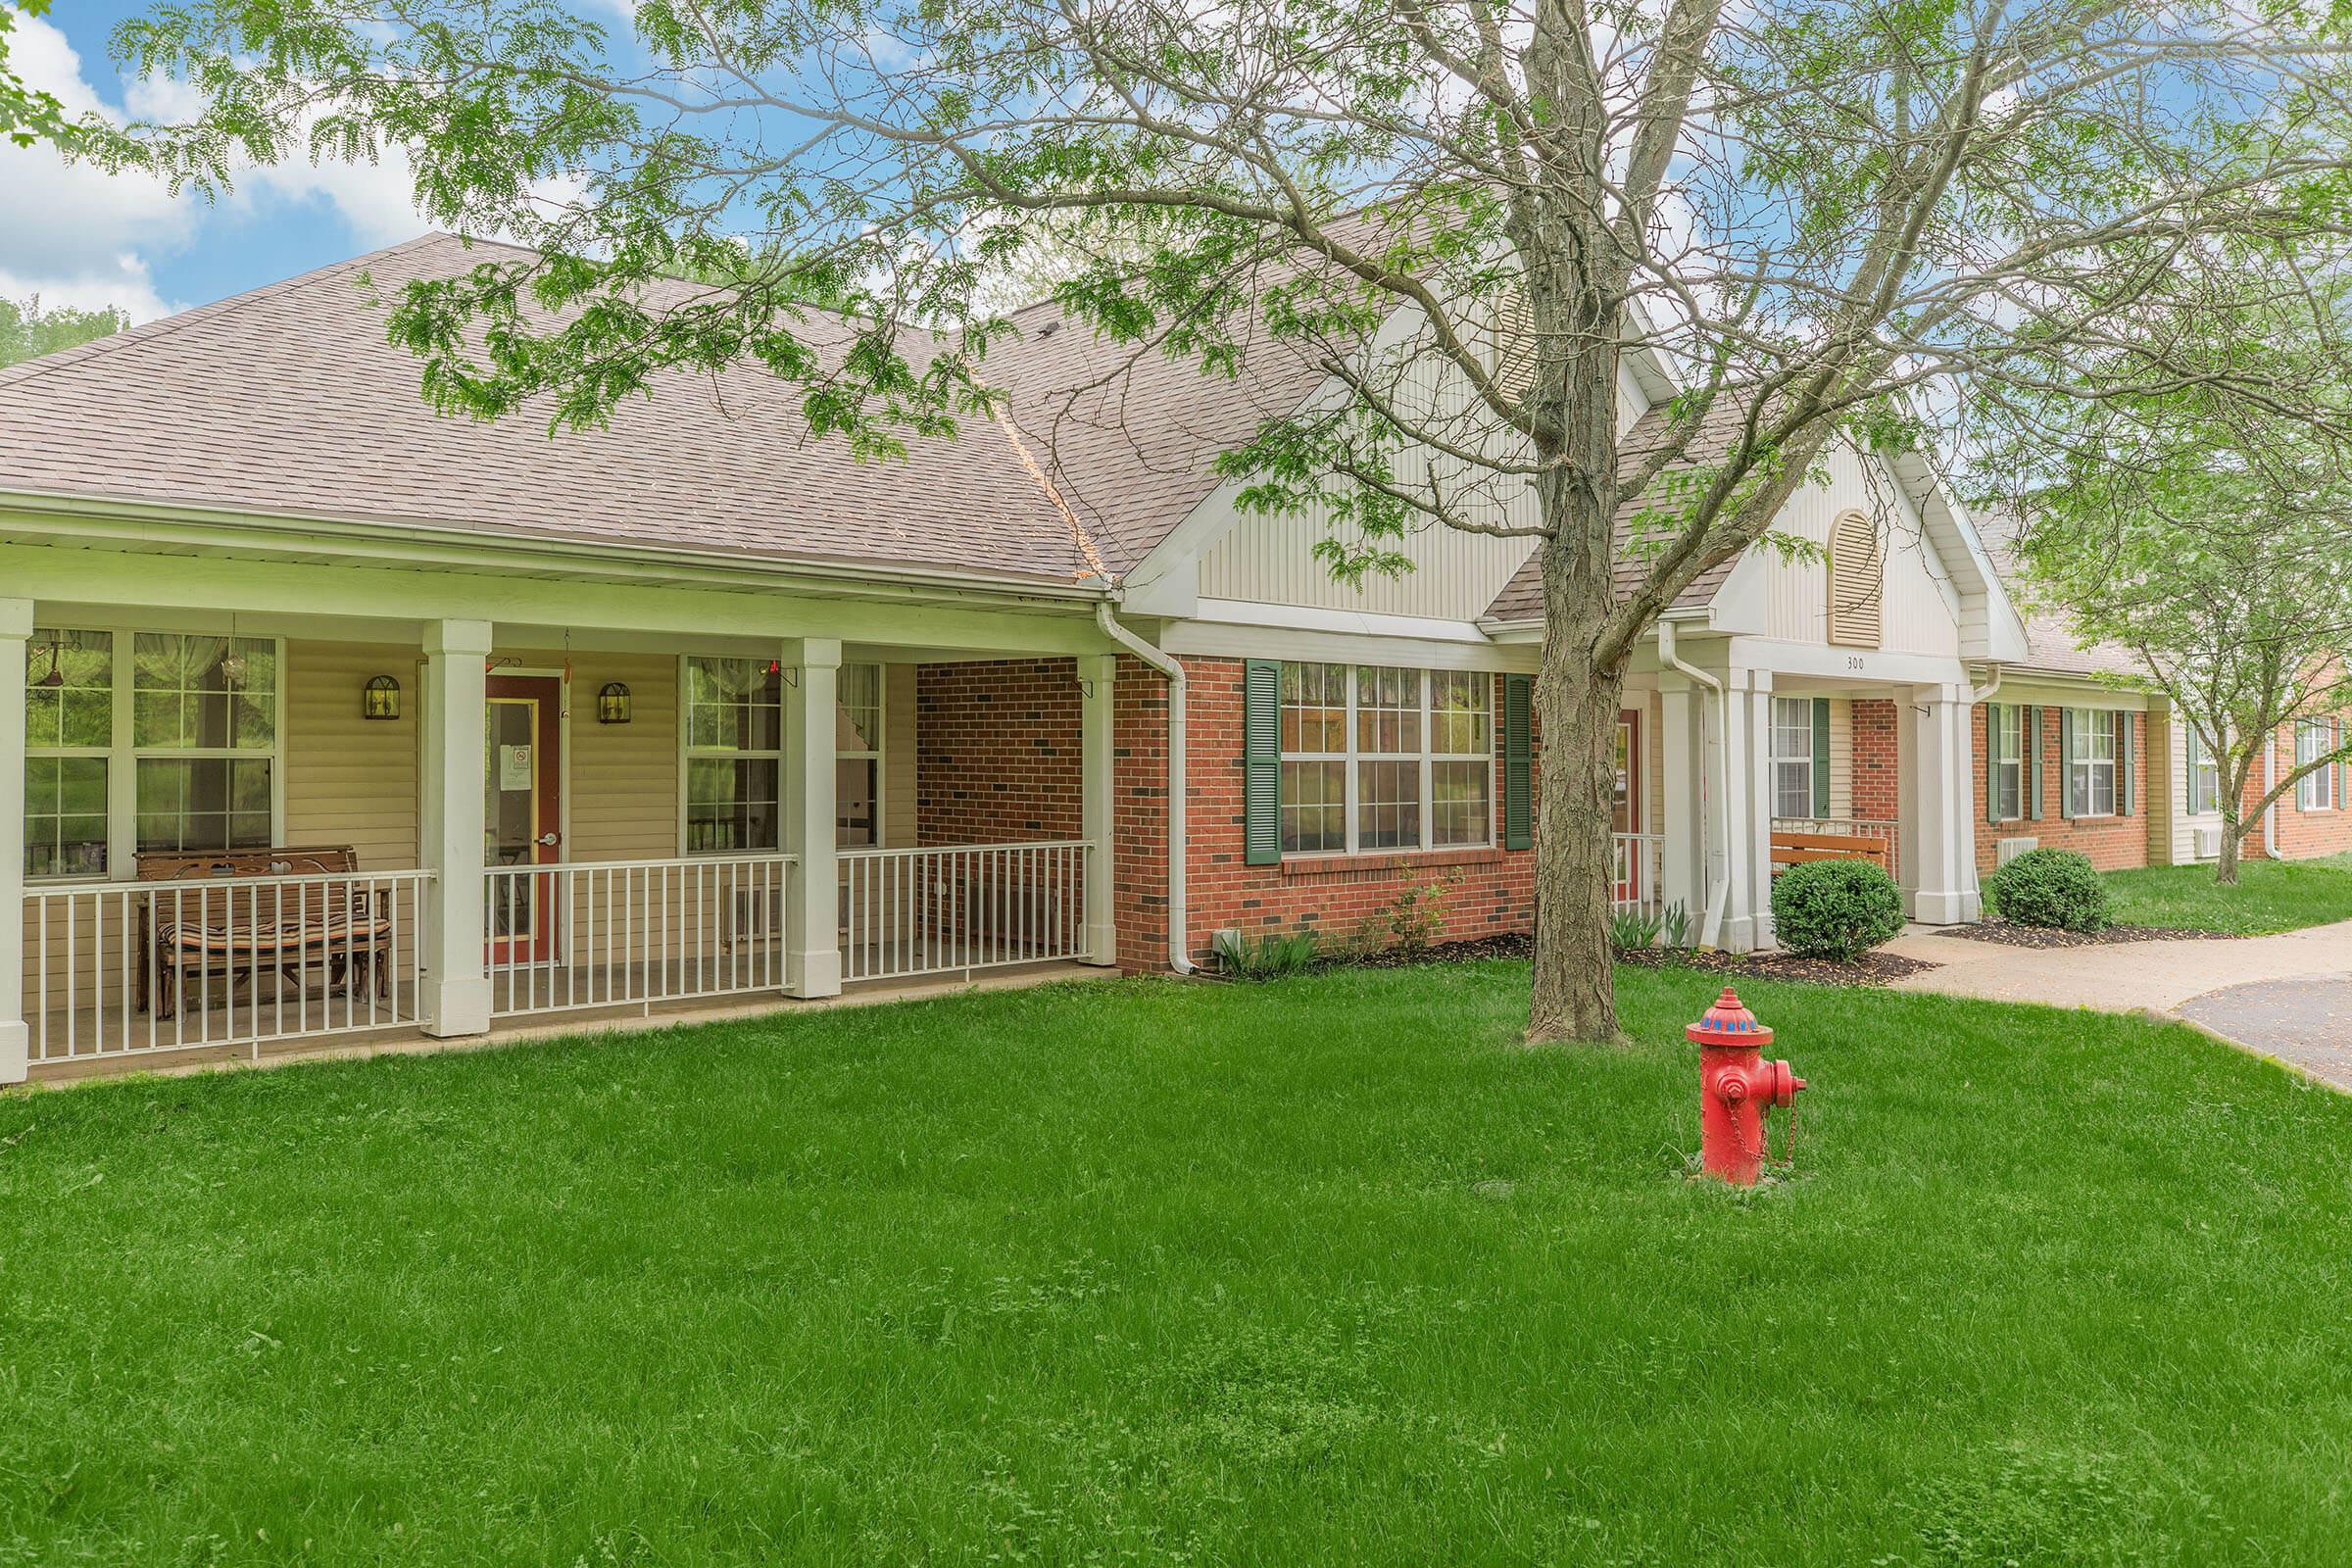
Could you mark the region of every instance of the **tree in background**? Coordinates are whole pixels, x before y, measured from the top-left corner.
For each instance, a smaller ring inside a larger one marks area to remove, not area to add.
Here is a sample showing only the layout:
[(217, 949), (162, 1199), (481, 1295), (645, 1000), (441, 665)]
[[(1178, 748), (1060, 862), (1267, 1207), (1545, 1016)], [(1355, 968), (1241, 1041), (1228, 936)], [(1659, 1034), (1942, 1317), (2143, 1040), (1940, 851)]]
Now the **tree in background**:
[[(990, 406), (980, 361), (1007, 327), (991, 285), (1042, 240), (1062, 310), (1121, 345), (1228, 375), (1255, 357), (1308, 358), (1323, 390), (1221, 457), (1246, 510), (1328, 516), (1321, 556), (1343, 579), (1405, 569), (1407, 535), (1438, 527), (1525, 540), (1540, 558), (1546, 619), (1536, 704), (1543, 740), (1531, 1040), (1615, 1036), (1608, 929), (1613, 742), (1622, 676), (1659, 613), (1704, 573), (1760, 540), (1835, 441), (1882, 450), (1925, 439), (1907, 393), (2092, 352), (2182, 248), (2214, 235), (2284, 240), (2340, 211), (2343, 20), (2327, 0), (1938, 0), (1896, 6), (1807, 0), (1399, 0), (1185, 6), (1158, 0), (636, 0), (631, 38), (534, 0), (184, 0), (119, 30), (119, 60), (192, 82), (204, 107), (187, 124), (82, 127), (101, 160), (218, 190), (244, 158), (410, 156), (421, 209), (450, 227), (520, 237), (543, 253), (407, 287), (390, 318), (438, 408), (593, 424), (662, 372), (755, 361), (802, 387), (808, 427), (882, 458)], [(1652, 441), (1619, 446), (1621, 368), (1655, 355), (1687, 387)], [(840, 300), (856, 339), (820, 353), (807, 327), (806, 300)], [(694, 301), (658, 303), (643, 285), (665, 274), (721, 279)]]
[(21, 11), (27, 16), (40, 17), (49, 11), (51, 0), (0, 0), (0, 136), (22, 149), (45, 141), (66, 144), (72, 137), (72, 123), (65, 116), (63, 105), (53, 94), (29, 87), (9, 64), (9, 35), (15, 22), (13, 11)]
[[(2034, 592), (2059, 610), (2080, 641), (2128, 647), (2143, 668), (2118, 683), (2165, 695), (2214, 766), (2222, 834), (2216, 881), (2236, 885), (2245, 827), (2316, 771), (2338, 767), (2348, 754), (2345, 715), (2352, 700), (2352, 352), (2347, 352), (2347, 292), (2340, 276), (2293, 265), (2291, 259), (2227, 254), (2207, 269), (2181, 269), (2142, 307), (2132, 338), (2075, 384), (2011, 393), (1995, 411), (2024, 526), (2016, 545)], [(2253, 784), (2282, 725), (2313, 736)], [(2160, 380), (2146, 370), (2158, 359), (2173, 372)]]
[(60, 307), (44, 310), (37, 296), (19, 302), (0, 298), (0, 367), (101, 338), (125, 329), (129, 324), (128, 314), (114, 306), (93, 311)]

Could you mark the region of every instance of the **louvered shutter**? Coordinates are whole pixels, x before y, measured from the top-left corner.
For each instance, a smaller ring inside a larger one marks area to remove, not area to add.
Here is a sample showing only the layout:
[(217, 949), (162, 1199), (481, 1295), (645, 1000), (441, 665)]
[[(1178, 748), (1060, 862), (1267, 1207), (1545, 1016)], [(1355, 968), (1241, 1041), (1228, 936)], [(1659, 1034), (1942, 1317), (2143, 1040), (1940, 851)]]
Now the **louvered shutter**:
[(1812, 702), (1811, 721), (1812, 739), (1812, 810), (1815, 818), (1826, 818), (1830, 811), (1830, 706), (1827, 698), (1815, 698)]
[(1506, 398), (1522, 399), (1532, 391), (1536, 370), (1536, 343), (1528, 300), (1522, 290), (1512, 288), (1494, 301), (1493, 352), (1494, 373), (1496, 385)]
[(2132, 768), (2134, 717), (2131, 711), (2119, 711), (2115, 715), (2116, 749), (2116, 777), (2115, 798), (2117, 814), (2124, 817), (2132, 814)]
[(1997, 800), (1997, 776), (2002, 760), (2000, 748), (2001, 706), (1987, 703), (1984, 707), (1984, 793), (1985, 819), (1989, 824), (2000, 821)]
[(1503, 845), (1506, 850), (1532, 849), (1532, 678), (1522, 673), (1504, 676), (1503, 730), (1504, 753), (1503, 808)]
[(1830, 568), (1829, 642), (1838, 646), (1878, 648), (1882, 641), (1883, 562), (1879, 529), (1874, 519), (1860, 511), (1841, 514), (1832, 525), (1829, 549)]
[(2034, 705), (2024, 708), (2024, 723), (2028, 734), (2027, 763), (2030, 774), (2030, 814), (2034, 820), (2042, 820), (2044, 813), (2042, 753), (2042, 710)]
[(2059, 775), (2060, 812), (2062, 819), (2072, 820), (2075, 815), (2071, 779), (2075, 710), (2071, 708), (2062, 708), (2060, 733), (2060, 770)]
[(1250, 660), (1245, 663), (1244, 706), (1244, 806), (1245, 862), (1255, 866), (1280, 862), (1280, 664), (1278, 661)]

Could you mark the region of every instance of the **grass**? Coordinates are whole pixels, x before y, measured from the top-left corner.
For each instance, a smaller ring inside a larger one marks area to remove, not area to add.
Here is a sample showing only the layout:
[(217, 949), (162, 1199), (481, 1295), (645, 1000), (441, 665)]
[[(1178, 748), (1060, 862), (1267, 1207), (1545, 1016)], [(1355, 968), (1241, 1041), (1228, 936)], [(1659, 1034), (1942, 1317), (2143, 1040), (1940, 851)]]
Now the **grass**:
[(2279, 862), (2253, 857), (2240, 864), (2241, 883), (2233, 889), (2216, 885), (2211, 865), (2155, 866), (2105, 873), (2118, 923), (2240, 935), (2267, 934), (2352, 919), (2352, 857), (2338, 856), (2316, 859)]
[(121, 1084), (0, 1100), (0, 1563), (1161, 1563), (1982, 1564), (2331, 1562), (2352, 1534), (2352, 1104), (2182, 1029), (2106, 1015), (1766, 984), (1742, 991), (1810, 1080), (1796, 1179), (1745, 1196), (1690, 1184), (1696, 1064), (1679, 1035), (1717, 984), (1688, 971), (1621, 971), (1631, 1048), (1515, 1050), (1525, 966), (1496, 962), (1217, 987), (1146, 982), (1072, 987), (503, 1051)]

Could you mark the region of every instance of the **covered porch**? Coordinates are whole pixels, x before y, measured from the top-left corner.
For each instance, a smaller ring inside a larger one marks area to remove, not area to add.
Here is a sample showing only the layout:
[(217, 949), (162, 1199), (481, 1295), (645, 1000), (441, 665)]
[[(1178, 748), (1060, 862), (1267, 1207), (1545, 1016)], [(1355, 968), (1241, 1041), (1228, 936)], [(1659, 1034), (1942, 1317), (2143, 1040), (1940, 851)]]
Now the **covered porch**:
[(26, 825), (0, 858), (0, 1081), (400, 1038), (459, 1039), (566, 1017), (638, 1016), (1117, 963), (1109, 852), (1114, 658), (1083, 596), (1062, 588), (886, 592), (806, 580), (746, 592), (703, 582), (612, 583), (534, 572), (418, 572), (6, 546), (8, 578), (29, 595), (0, 601), (0, 808)]

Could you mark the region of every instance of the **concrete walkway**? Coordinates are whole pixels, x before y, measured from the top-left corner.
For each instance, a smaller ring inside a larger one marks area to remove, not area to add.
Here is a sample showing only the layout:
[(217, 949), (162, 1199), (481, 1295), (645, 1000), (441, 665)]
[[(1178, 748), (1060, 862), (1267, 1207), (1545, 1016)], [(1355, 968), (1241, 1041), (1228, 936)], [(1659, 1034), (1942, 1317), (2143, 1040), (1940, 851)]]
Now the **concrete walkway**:
[(2040, 950), (1940, 936), (1915, 930), (1889, 944), (1889, 951), (1940, 966), (1897, 983), (1897, 989), (2118, 1011), (2143, 1010), (2181, 1018), (2258, 1053), (2285, 1060), (2337, 1088), (2352, 1089), (2352, 920), (2275, 936), (2236, 940), (2185, 940)]

